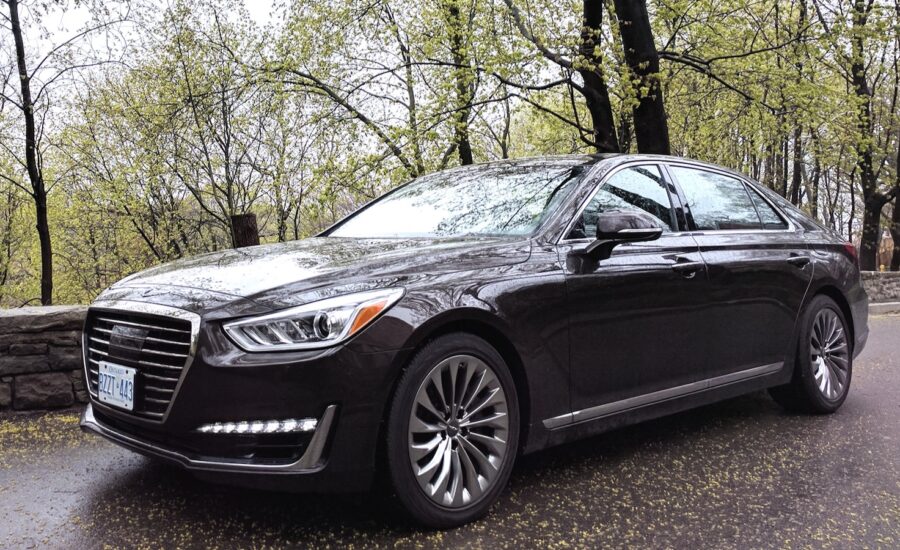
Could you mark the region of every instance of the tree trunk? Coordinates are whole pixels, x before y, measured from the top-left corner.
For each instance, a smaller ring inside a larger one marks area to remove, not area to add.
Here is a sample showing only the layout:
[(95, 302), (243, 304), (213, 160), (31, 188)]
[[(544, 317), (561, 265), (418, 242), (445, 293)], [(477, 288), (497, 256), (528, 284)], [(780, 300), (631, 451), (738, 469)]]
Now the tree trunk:
[(895, 196), (890, 230), (893, 241), (893, 249), (890, 264), (890, 271), (900, 271), (900, 193)]
[(857, 164), (863, 196), (864, 211), (863, 216), (863, 229), (860, 246), (860, 267), (865, 270), (876, 270), (876, 260), (880, 230), (880, 220), (882, 208), (887, 201), (886, 197), (878, 191), (878, 184), (874, 166), (871, 138), (873, 127), (871, 116), (872, 93), (867, 80), (867, 68), (864, 57), (865, 49), (865, 28), (872, 4), (864, 0), (856, 0), (854, 5), (851, 74), (851, 83), (854, 93), (859, 101), (857, 112), (857, 129), (859, 134), (855, 146), (857, 153)]
[(461, 165), (470, 165), (474, 163), (473, 154), (469, 134), (469, 119), (471, 115), (472, 87), (469, 81), (471, 77), (470, 62), (465, 50), (464, 38), (463, 34), (466, 27), (456, 0), (450, 0), (447, 4), (449, 23), (448, 27), (451, 53), (455, 67), (453, 77), (455, 82), (456, 100), (455, 125), (455, 139)]
[(258, 232), (256, 215), (252, 213), (247, 213), (243, 214), (233, 215), (230, 217), (232, 228), (232, 240), (234, 248), (238, 248), (259, 245), (260, 241)]
[[(855, 177), (856, 169), (850, 175), (849, 185), (850, 195), (850, 211), (847, 226), (847, 233), (848, 235), (847, 240), (851, 242), (853, 241), (853, 224), (855, 216), (856, 204), (856, 196)], [(839, 199), (839, 191), (835, 197), (836, 203)], [(842, 212), (843, 208), (841, 208)]]
[[(787, 178), (785, 171), (784, 152), (784, 140), (780, 137), (777, 145), (772, 146), (775, 152), (774, 161), (774, 177), (773, 188), (784, 198), (789, 199), (786, 182)], [(779, 127), (783, 124), (781, 115), (779, 118)]]
[(816, 158), (814, 167), (810, 197), (810, 212), (813, 218), (819, 220), (819, 205), (818, 207), (819, 198), (821, 175), (821, 168), (820, 161)]
[(50, 230), (49, 232), (48, 213), (46, 195), (42, 188), (41, 193), (35, 195), (36, 219), (36, 226), (39, 238), (41, 263), (41, 305), (52, 305), (53, 277), (53, 262)]
[(631, 113), (625, 112), (620, 112), (618, 140), (620, 152), (629, 153), (631, 149), (632, 137), (632, 132)]
[(671, 152), (667, 121), (659, 75), (660, 71), (659, 56), (655, 45), (645, 0), (615, 0), (614, 3), (624, 50), (624, 56), (631, 72), (638, 78), (638, 104), (634, 108), (634, 128), (639, 153), (662, 154), (668, 156)]
[(781, 171), (782, 177), (781, 187), (783, 196), (789, 199), (788, 172), (788, 165), (789, 161), (788, 157), (789, 143), (789, 139), (787, 135), (785, 135), (782, 141), (781, 149), (782, 151), (781, 157), (782, 165)]
[(814, 161), (812, 182), (810, 196), (811, 214), (815, 219), (819, 220), (819, 200), (822, 172), (819, 144), (817, 133), (814, 128), (811, 132), (812, 148), (812, 152)]
[(30, 86), (30, 77), (27, 67), (22, 31), (18, 10), (19, 0), (7, 0), (10, 14), (10, 27), (14, 39), (22, 99), (21, 104), (25, 122), (25, 162), (36, 210), (36, 228), (39, 235), (41, 263), (41, 305), (52, 305), (53, 283), (52, 250), (47, 211), (47, 192), (44, 184), (42, 170), (37, 159), (37, 149), (36, 126), (33, 101)]
[(863, 223), (860, 250), (860, 269), (867, 271), (874, 271), (878, 269), (877, 262), (877, 255), (881, 230), (880, 223), (881, 212), (884, 205), (883, 197), (879, 196), (864, 199)]
[(592, 119), (593, 139), (598, 153), (615, 153), (620, 151), (610, 99), (606, 83), (602, 75), (601, 58), (599, 51), (600, 40), (602, 36), (602, 21), (604, 5), (603, 0), (583, 0), (583, 24), (581, 37), (580, 52), (588, 66), (579, 65), (578, 71), (584, 82), (581, 92)]
[(794, 131), (793, 140), (792, 179), (790, 189), (790, 201), (796, 206), (800, 206), (800, 201), (802, 177), (802, 128), (798, 125)]

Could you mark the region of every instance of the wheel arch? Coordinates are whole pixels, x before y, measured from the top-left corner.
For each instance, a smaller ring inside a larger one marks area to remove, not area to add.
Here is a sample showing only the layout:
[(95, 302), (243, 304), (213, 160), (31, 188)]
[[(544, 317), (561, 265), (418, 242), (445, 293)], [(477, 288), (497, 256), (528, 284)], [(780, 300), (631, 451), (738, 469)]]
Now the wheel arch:
[(812, 295), (813, 298), (819, 295), (827, 296), (835, 302), (841, 310), (844, 317), (849, 326), (850, 334), (850, 345), (855, 347), (855, 332), (854, 320), (849, 302), (842, 292), (836, 285), (829, 283), (825, 283), (817, 288)]
[[(393, 399), (401, 378), (415, 354), (429, 342), (443, 335), (459, 332), (472, 334), (483, 339), (500, 353), (510, 370), (515, 386), (519, 410), (520, 426), (517, 446), (520, 452), (528, 440), (531, 418), (531, 404), (530, 387), (523, 360), (515, 345), (504, 332), (505, 323), (492, 313), (477, 308), (456, 308), (430, 319), (411, 334), (407, 341), (403, 353), (398, 354), (397, 361), (399, 367), (388, 396), (389, 401)], [(384, 445), (384, 432), (390, 410), (390, 406), (385, 406), (378, 436), (379, 447)], [(385, 454), (380, 450), (378, 454), (382, 458)]]

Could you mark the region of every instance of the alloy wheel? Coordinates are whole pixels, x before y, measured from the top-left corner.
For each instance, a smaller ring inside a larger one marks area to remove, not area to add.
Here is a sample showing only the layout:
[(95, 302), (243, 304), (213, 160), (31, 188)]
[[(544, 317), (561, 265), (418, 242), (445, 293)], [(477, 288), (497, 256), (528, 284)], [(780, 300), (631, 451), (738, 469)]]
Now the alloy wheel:
[(849, 347), (845, 329), (841, 320), (836, 312), (826, 308), (817, 313), (812, 327), (810, 347), (811, 361), (815, 382), (823, 396), (830, 400), (836, 400), (842, 395), (847, 385), (849, 374)]
[(457, 355), (439, 362), (427, 375), (417, 391), (409, 419), (409, 458), (415, 477), (425, 494), (435, 503), (448, 508), (462, 508), (479, 501), (496, 481), (508, 449), (509, 419), (507, 398), (496, 374), (483, 360), (470, 355)]

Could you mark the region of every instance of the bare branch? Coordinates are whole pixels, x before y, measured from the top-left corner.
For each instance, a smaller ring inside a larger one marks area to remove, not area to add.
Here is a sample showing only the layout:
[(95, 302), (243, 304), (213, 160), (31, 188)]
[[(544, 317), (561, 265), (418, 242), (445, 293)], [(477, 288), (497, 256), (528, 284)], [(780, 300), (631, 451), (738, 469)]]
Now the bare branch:
[(546, 47), (541, 40), (530, 31), (525, 23), (521, 12), (515, 5), (512, 0), (504, 0), (511, 13), (513, 20), (521, 35), (535, 46), (545, 58), (567, 69), (572, 69), (573, 65), (572, 61)]

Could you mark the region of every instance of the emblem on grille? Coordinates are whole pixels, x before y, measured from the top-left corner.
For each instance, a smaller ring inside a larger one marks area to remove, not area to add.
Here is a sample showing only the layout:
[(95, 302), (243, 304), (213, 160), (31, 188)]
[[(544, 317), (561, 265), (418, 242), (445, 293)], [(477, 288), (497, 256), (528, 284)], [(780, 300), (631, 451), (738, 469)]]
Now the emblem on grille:
[(109, 350), (111, 356), (129, 359), (137, 359), (141, 352), (146, 338), (149, 332), (148, 329), (123, 325), (115, 325), (109, 338)]

